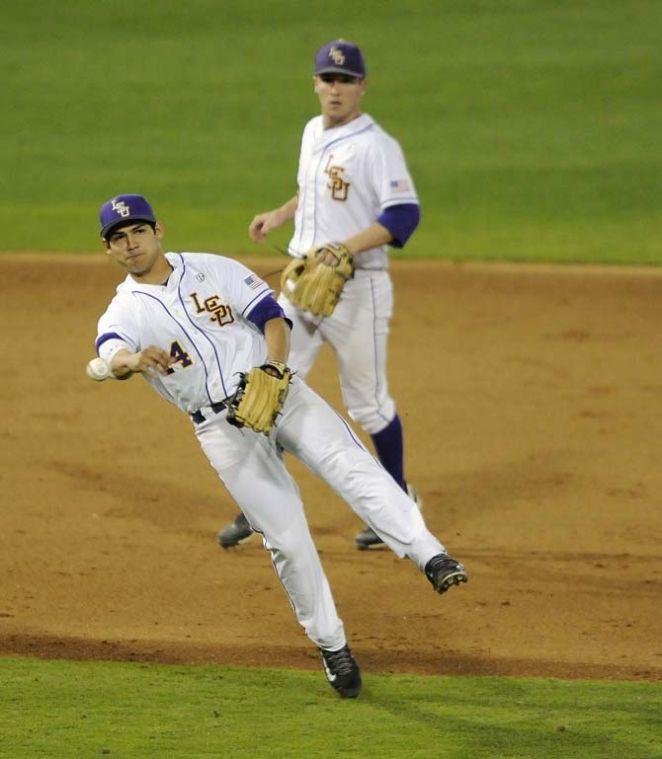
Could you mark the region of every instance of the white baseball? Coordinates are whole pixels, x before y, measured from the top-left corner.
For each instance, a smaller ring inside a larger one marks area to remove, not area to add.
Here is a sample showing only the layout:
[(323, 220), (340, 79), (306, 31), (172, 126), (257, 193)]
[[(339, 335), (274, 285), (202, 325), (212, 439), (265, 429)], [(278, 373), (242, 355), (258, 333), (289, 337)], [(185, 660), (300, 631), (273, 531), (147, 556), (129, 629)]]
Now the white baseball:
[(103, 381), (111, 376), (111, 370), (109, 364), (104, 359), (97, 357), (88, 362), (86, 369), (87, 376), (94, 381)]

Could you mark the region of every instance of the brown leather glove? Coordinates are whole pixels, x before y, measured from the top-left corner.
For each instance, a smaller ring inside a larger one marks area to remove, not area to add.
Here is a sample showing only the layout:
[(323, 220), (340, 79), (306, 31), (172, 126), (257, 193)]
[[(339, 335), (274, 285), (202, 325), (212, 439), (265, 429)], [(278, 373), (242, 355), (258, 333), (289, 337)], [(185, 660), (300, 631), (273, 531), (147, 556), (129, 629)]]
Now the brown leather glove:
[[(332, 314), (346, 283), (354, 274), (353, 256), (344, 245), (337, 243), (327, 243), (310, 250), (302, 259), (294, 259), (285, 269), (281, 277), (281, 290), (294, 305), (315, 315), (328, 316)], [(320, 257), (329, 258), (329, 253), (336, 263), (331, 264), (320, 261)]]
[(269, 435), (286, 399), (291, 379), (291, 372), (287, 365), (274, 361), (252, 369), (246, 373), (242, 373), (239, 385), (233, 397), (228, 403), (227, 421), (237, 427), (247, 427), (257, 432)]

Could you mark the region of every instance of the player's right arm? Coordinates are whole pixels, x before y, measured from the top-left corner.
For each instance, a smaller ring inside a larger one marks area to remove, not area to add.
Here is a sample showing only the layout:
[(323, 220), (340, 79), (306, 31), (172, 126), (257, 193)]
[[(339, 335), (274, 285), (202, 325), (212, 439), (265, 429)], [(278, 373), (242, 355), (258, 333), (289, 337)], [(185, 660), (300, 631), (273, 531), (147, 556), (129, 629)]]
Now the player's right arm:
[(251, 222), (248, 229), (249, 235), (254, 242), (263, 243), (270, 231), (279, 227), (288, 221), (294, 218), (298, 202), (298, 194), (291, 198), (284, 204), (276, 209), (256, 215)]
[(166, 374), (168, 369), (175, 359), (167, 352), (161, 348), (153, 345), (143, 348), (140, 342), (140, 332), (131, 301), (120, 295), (115, 297), (106, 311), (99, 319), (95, 344), (97, 354), (109, 364), (113, 375), (117, 379), (127, 379), (136, 373), (159, 374)]
[(122, 349), (116, 352), (110, 362), (110, 366), (113, 374), (117, 379), (126, 379), (136, 373), (158, 373), (162, 375), (166, 375), (169, 367), (174, 363), (175, 359), (164, 350), (155, 346), (150, 346), (142, 350), (134, 353), (126, 349)]

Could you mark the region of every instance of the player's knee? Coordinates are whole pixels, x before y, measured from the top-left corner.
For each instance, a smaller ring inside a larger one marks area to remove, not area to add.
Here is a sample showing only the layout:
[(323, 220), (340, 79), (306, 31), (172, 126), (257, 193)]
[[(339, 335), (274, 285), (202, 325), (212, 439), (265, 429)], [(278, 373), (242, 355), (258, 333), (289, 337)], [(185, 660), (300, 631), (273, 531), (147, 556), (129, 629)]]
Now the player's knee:
[(307, 551), (305, 546), (312, 545), (312, 540), (306, 525), (291, 525), (278, 530), (269, 530), (269, 535), (265, 531), (266, 545), (277, 564), (283, 562), (291, 567), (305, 561)]
[(391, 399), (381, 404), (373, 404), (347, 408), (351, 419), (361, 426), (368, 434), (372, 435), (378, 433), (388, 425), (395, 415), (395, 404)]
[(277, 540), (275, 545), (269, 545), (268, 549), (271, 555), (273, 563), (279, 575), (283, 578), (283, 573), (288, 576), (299, 575), (311, 575), (317, 554), (312, 542), (312, 538), (302, 535), (297, 543), (284, 540)]

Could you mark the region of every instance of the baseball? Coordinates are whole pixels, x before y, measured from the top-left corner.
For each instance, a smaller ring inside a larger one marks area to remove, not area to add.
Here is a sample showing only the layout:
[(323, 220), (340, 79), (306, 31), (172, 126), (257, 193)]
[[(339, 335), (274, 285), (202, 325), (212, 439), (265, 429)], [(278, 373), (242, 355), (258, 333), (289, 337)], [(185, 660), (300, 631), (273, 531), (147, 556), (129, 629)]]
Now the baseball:
[(94, 381), (103, 381), (111, 376), (111, 372), (109, 364), (103, 358), (95, 358), (88, 362), (86, 369), (87, 376)]

